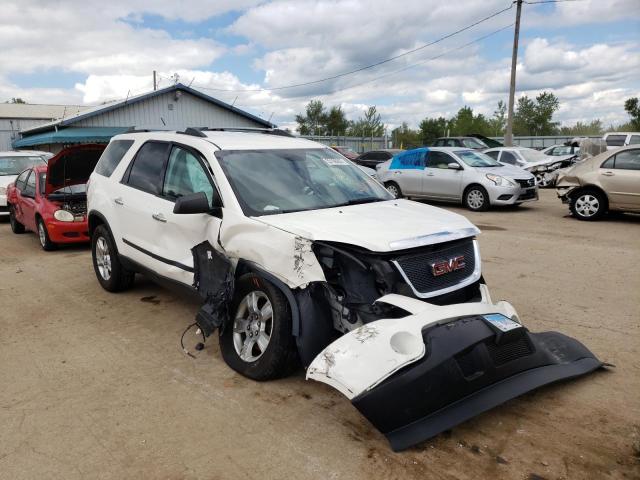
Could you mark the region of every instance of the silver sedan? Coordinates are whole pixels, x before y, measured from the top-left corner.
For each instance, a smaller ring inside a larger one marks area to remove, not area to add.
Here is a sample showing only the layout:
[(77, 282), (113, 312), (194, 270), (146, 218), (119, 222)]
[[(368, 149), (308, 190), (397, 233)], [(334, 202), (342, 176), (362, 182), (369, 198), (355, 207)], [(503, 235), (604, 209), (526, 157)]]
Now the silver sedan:
[(377, 166), (377, 177), (396, 198), (403, 196), (461, 203), (471, 210), (478, 211), (486, 210), (493, 205), (516, 205), (538, 199), (538, 189), (534, 176), (530, 173), (520, 168), (499, 163), (485, 154), (472, 150), (453, 147), (424, 147), (396, 154), (391, 160)]

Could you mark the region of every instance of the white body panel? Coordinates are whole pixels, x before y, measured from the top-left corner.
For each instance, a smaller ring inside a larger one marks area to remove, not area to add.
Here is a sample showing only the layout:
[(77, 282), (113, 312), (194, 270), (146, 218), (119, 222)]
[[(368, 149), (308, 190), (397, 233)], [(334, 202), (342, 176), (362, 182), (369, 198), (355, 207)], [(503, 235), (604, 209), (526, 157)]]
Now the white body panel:
[(307, 370), (306, 378), (322, 382), (334, 387), (350, 400), (371, 389), (400, 369), (421, 359), (425, 353), (425, 347), (422, 337), (422, 330), (427, 326), (446, 322), (463, 316), (492, 314), (499, 313), (520, 323), (517, 314), (512, 305), (503, 301), (492, 303), (485, 285), (482, 285), (482, 302), (439, 306), (398, 295), (389, 295), (379, 298), (378, 302), (389, 303), (415, 313), (405, 317), (393, 319), (382, 319), (367, 324), (340, 337), (323, 350), (314, 360)]

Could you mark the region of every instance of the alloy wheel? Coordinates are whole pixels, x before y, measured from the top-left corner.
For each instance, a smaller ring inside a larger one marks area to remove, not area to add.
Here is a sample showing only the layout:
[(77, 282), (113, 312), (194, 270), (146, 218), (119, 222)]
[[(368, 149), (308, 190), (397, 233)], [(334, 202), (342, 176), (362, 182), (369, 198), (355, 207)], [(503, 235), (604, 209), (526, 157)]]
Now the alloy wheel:
[(273, 326), (273, 311), (271, 303), (267, 296), (263, 291), (255, 290), (246, 295), (239, 304), (233, 326), (233, 342), (235, 350), (239, 357), (244, 361), (249, 363), (255, 361), (263, 355), (269, 344), (271, 337)]
[(96, 250), (95, 255), (97, 268), (102, 278), (106, 281), (110, 280), (112, 268), (111, 261), (111, 257), (108, 245), (104, 237), (99, 237), (96, 242)]
[(38, 224), (38, 232), (39, 240), (43, 248), (45, 247), (47, 243), (47, 239), (44, 225), (42, 221), (41, 220)]
[(575, 209), (578, 214), (584, 217), (588, 218), (593, 216), (597, 214), (600, 208), (600, 204), (598, 199), (594, 195), (590, 194), (585, 194), (578, 197), (575, 202)]

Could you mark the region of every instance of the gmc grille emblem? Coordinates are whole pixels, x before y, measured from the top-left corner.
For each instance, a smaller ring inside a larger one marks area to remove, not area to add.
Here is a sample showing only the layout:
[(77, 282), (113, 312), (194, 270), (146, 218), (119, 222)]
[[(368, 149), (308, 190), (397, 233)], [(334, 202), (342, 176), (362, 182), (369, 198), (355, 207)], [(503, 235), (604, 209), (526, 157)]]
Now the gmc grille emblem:
[(436, 262), (431, 265), (431, 269), (433, 276), (437, 277), (455, 271), (459, 270), (464, 269), (466, 265), (464, 256), (460, 255), (446, 260)]

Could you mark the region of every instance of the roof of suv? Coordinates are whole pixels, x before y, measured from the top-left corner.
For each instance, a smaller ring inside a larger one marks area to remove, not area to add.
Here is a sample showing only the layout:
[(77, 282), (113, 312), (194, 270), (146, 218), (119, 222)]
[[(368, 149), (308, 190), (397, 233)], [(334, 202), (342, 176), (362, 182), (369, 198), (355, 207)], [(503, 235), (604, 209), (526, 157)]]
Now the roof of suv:
[(260, 131), (222, 131), (216, 130), (208, 131), (204, 130), (200, 132), (205, 136), (197, 136), (175, 131), (162, 131), (140, 132), (124, 133), (117, 136), (118, 139), (127, 138), (141, 138), (145, 140), (153, 140), (178, 141), (185, 138), (198, 139), (209, 142), (223, 150), (279, 149), (306, 148), (330, 148), (315, 142), (300, 138), (275, 134), (271, 134)]

